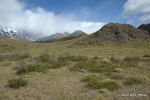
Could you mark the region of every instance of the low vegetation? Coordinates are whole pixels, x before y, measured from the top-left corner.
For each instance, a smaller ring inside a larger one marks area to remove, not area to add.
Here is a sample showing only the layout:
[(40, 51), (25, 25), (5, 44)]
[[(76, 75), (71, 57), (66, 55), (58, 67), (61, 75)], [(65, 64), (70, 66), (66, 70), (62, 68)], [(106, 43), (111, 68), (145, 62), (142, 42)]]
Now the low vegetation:
[(119, 73), (123, 72), (123, 69), (121, 68), (114, 68), (113, 71)]
[[(0, 72), (0, 84), (2, 96), (8, 96), (10, 100), (11, 98), (15, 100), (18, 99), (41, 99), (39, 100), (47, 99), (51, 99), (55, 100), (60, 99), (83, 100), (97, 100), (98, 96), (104, 100), (108, 98), (112, 98), (121, 91), (126, 91), (126, 92), (135, 90), (132, 86), (137, 88), (136, 90), (140, 90), (139, 92), (147, 93), (147, 89), (149, 92), (149, 77), (149, 66), (150, 62), (149, 55), (149, 50), (146, 45), (144, 46), (141, 44), (144, 48), (140, 47), (138, 49), (134, 48), (129, 45), (123, 46), (115, 46), (110, 44), (109, 46), (101, 45), (93, 45), (77, 46), (73, 45), (72, 47), (67, 44), (59, 43), (61, 44), (54, 43), (50, 44), (35, 44), (28, 46), (30, 51), (28, 52), (24, 52), (17, 48), (12, 52), (8, 51), (4, 53), (0, 53), (0, 66), (2, 70)], [(3, 86), (6, 86), (14, 89), (10, 96), (9, 89)], [(44, 48), (47, 48), (47, 51), (42, 52)], [(26, 91), (27, 88), (27, 94), (24, 94), (24, 90)], [(20, 95), (20, 97), (15, 97), (16, 94)], [(41, 95), (46, 93), (50, 95)], [(132, 88), (125, 88), (129, 86)], [(27, 97), (28, 94), (32, 96)], [(131, 56), (135, 54), (137, 56)], [(141, 85), (139, 86), (136, 87), (136, 85)], [(17, 78), (21, 76), (22, 78)], [(15, 70), (11, 70), (15, 68)], [(23, 77), (26, 79), (22, 79)], [(28, 82), (30, 83), (28, 86)]]
[(143, 76), (142, 75), (138, 76), (132, 76), (127, 79), (124, 83), (125, 85), (129, 85), (140, 84), (145, 84), (150, 82), (148, 77), (147, 76)]
[(50, 56), (47, 54), (43, 54), (39, 56), (38, 59), (42, 62), (46, 62), (50, 61)]
[(124, 60), (129, 62), (130, 61), (140, 61), (142, 59), (140, 57), (136, 56), (130, 56), (125, 58), (124, 59)]
[(27, 85), (27, 81), (22, 79), (12, 79), (8, 80), (8, 87), (12, 88), (17, 89), (21, 87), (23, 87)]
[(50, 64), (51, 64), (50, 68), (60, 68), (65, 66), (68, 65), (68, 62), (63, 61), (59, 60), (53, 60), (55, 61), (51, 61)]
[(79, 71), (83, 70), (83, 69), (88, 71), (91, 72), (103, 73), (108, 72), (113, 72), (111, 71), (118, 72), (122, 72), (123, 70), (123, 68), (130, 67), (134, 67), (138, 66), (138, 62), (128, 62), (116, 60), (103, 59), (101, 60), (90, 60), (77, 62), (74, 66), (69, 69), (72, 71)]
[(7, 61), (12, 61), (25, 59), (30, 57), (30, 53), (26, 52), (23, 52), (19, 53), (6, 53), (2, 54), (4, 53), (0, 54), (0, 61), (9, 60)]
[(107, 89), (101, 89), (97, 92), (101, 93), (104, 97), (110, 96), (111, 94), (111, 92)]
[(59, 55), (58, 58), (59, 61), (87, 61), (89, 59), (85, 56), (79, 56), (81, 55), (76, 56), (68, 54), (64, 55)]
[(150, 57), (150, 55), (146, 54), (144, 55), (142, 56), (144, 57)]
[(120, 80), (124, 80), (125, 78), (122, 74), (118, 73), (109, 73), (108, 75), (108, 73), (105, 75), (111, 79)]
[(43, 72), (43, 73), (47, 71), (50, 67), (49, 65), (45, 63), (46, 64), (42, 63), (44, 64), (19, 64), (21, 65), (17, 68), (16, 69), (16, 74), (18, 75), (22, 75), (32, 72)]
[(89, 75), (91, 76), (87, 76), (82, 79), (83, 82), (86, 82), (86, 87), (94, 89), (107, 89), (111, 91), (119, 89), (121, 86), (118, 82), (111, 80), (103, 81), (99, 80), (99, 78), (95, 75)]

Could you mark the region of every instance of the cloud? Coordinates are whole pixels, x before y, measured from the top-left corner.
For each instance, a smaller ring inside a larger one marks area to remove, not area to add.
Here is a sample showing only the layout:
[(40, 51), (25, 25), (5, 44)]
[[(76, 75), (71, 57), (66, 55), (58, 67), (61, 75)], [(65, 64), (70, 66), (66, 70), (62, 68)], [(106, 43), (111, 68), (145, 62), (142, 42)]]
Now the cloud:
[(135, 16), (133, 15), (139, 16), (138, 20), (141, 22), (146, 23), (147, 21), (150, 22), (150, 0), (127, 0), (127, 1), (124, 5), (124, 9), (123, 14), (128, 17), (129, 16)]
[(15, 18), (15, 17), (18, 13), (22, 12), (23, 8), (23, 5), (19, 2), (15, 0), (8, 0), (10, 1), (6, 0), (0, 0), (0, 23), (2, 24), (6, 24), (14, 18)]
[(8, 25), (20, 30), (24, 30), (38, 36), (43, 36), (53, 34), (57, 32), (72, 32), (76, 30), (82, 30), (88, 33), (91, 33), (97, 30), (102, 27), (105, 23), (101, 22), (97, 22), (81, 21), (75, 20), (74, 16), (71, 16), (71, 14), (60, 14), (56, 15), (54, 12), (48, 11), (43, 8), (39, 7), (32, 9), (34, 10), (26, 9), (24, 7), (25, 4), (22, 3), (17, 0), (1, 0), (0, 5), (0, 23), (6, 25)]

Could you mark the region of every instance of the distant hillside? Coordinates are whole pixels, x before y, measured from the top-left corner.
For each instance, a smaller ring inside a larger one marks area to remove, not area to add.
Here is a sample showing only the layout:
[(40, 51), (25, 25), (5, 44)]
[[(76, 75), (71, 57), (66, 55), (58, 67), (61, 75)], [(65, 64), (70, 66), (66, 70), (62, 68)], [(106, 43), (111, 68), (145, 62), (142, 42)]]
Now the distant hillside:
[(149, 32), (150, 35), (150, 23), (148, 24), (143, 24), (138, 27), (138, 29), (145, 30)]
[(72, 33), (66, 37), (59, 40), (59, 41), (63, 41), (70, 40), (75, 38), (79, 38), (79, 37), (87, 35), (86, 33), (80, 30), (78, 30)]
[(86, 35), (86, 33), (80, 30), (78, 30), (74, 32), (69, 35), (68, 37), (77, 37), (81, 36)]
[(54, 34), (51, 34), (53, 35), (43, 37), (35, 41), (36, 42), (51, 42), (65, 37), (69, 35), (69, 33), (58, 33)]
[(136, 40), (145, 39), (143, 40), (149, 39), (150, 36), (149, 35), (147, 31), (142, 30), (138, 29), (131, 25), (127, 24), (126, 24), (111, 23), (104, 25), (101, 29), (90, 35), (81, 39), (78, 41), (76, 42), (80, 43), (81, 42), (93, 44), (98, 43), (109, 41), (111, 42), (115, 41), (114, 42), (122, 43), (126, 42), (130, 40)]
[(140, 30), (141, 29), (137, 29), (131, 25), (127, 24), (109, 23), (111, 24), (108, 24), (104, 26), (99, 30), (90, 36), (97, 38), (99, 41), (103, 40), (118, 41), (124, 42), (125, 41), (133, 39), (139, 39), (143, 38), (144, 39), (148, 38), (148, 32)]
[(72, 33), (71, 34), (67, 32), (63, 33), (58, 33), (48, 36), (42, 38), (35, 41), (36, 42), (48, 42), (61, 41), (73, 39), (81, 36), (86, 35), (86, 33), (80, 30), (78, 30)]

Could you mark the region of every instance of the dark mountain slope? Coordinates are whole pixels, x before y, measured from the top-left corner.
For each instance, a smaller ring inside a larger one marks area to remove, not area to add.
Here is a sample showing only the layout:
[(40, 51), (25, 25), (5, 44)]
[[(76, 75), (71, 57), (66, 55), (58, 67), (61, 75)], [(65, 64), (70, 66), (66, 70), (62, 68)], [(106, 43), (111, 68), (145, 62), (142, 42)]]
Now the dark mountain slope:
[(141, 30), (136, 28), (131, 25), (127, 24), (126, 24), (111, 23), (104, 25), (101, 29), (92, 34), (81, 39), (76, 43), (81, 44), (83, 43), (84, 45), (85, 43), (92, 44), (98, 44), (103, 42), (107, 42), (112, 43), (112, 42), (121, 43), (125, 43), (131, 40), (134, 40), (132, 41), (136, 40), (140, 41), (141, 40), (149, 40), (150, 36), (147, 31)]
[(143, 24), (138, 27), (138, 29), (145, 30), (149, 32), (150, 35), (150, 23), (148, 24)]
[(132, 26), (133, 25), (125, 24), (111, 23), (106, 25), (105, 25), (99, 30), (91, 35), (92, 36), (89, 36), (94, 38), (94, 40), (99, 41), (112, 41), (125, 42), (129, 40), (136, 39), (148, 39), (149, 35), (148, 36), (148, 32), (138, 29)]

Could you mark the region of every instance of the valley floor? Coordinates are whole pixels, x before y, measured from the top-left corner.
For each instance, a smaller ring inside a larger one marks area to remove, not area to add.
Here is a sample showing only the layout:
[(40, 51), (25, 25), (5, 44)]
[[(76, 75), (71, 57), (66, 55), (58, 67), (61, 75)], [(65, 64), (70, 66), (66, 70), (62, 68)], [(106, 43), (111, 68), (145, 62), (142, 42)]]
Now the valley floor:
[[(20, 42), (12, 40), (6, 40), (0, 40), (0, 100), (149, 100), (150, 96), (150, 43), (138, 43), (138, 45), (129, 44), (127, 45), (90, 45), (74, 45), (70, 42), (56, 43), (45, 43), (45, 44), (25, 42)], [(17, 88), (11, 87), (8, 81), (12, 79), (22, 79), (27, 81), (27, 85)], [(131, 94), (135, 95), (140, 94), (140, 96), (121, 96), (124, 94)], [(106, 85), (102, 84), (106, 82)], [(36, 68), (35, 66), (40, 66)], [(44, 67), (41, 69), (40, 67)]]

